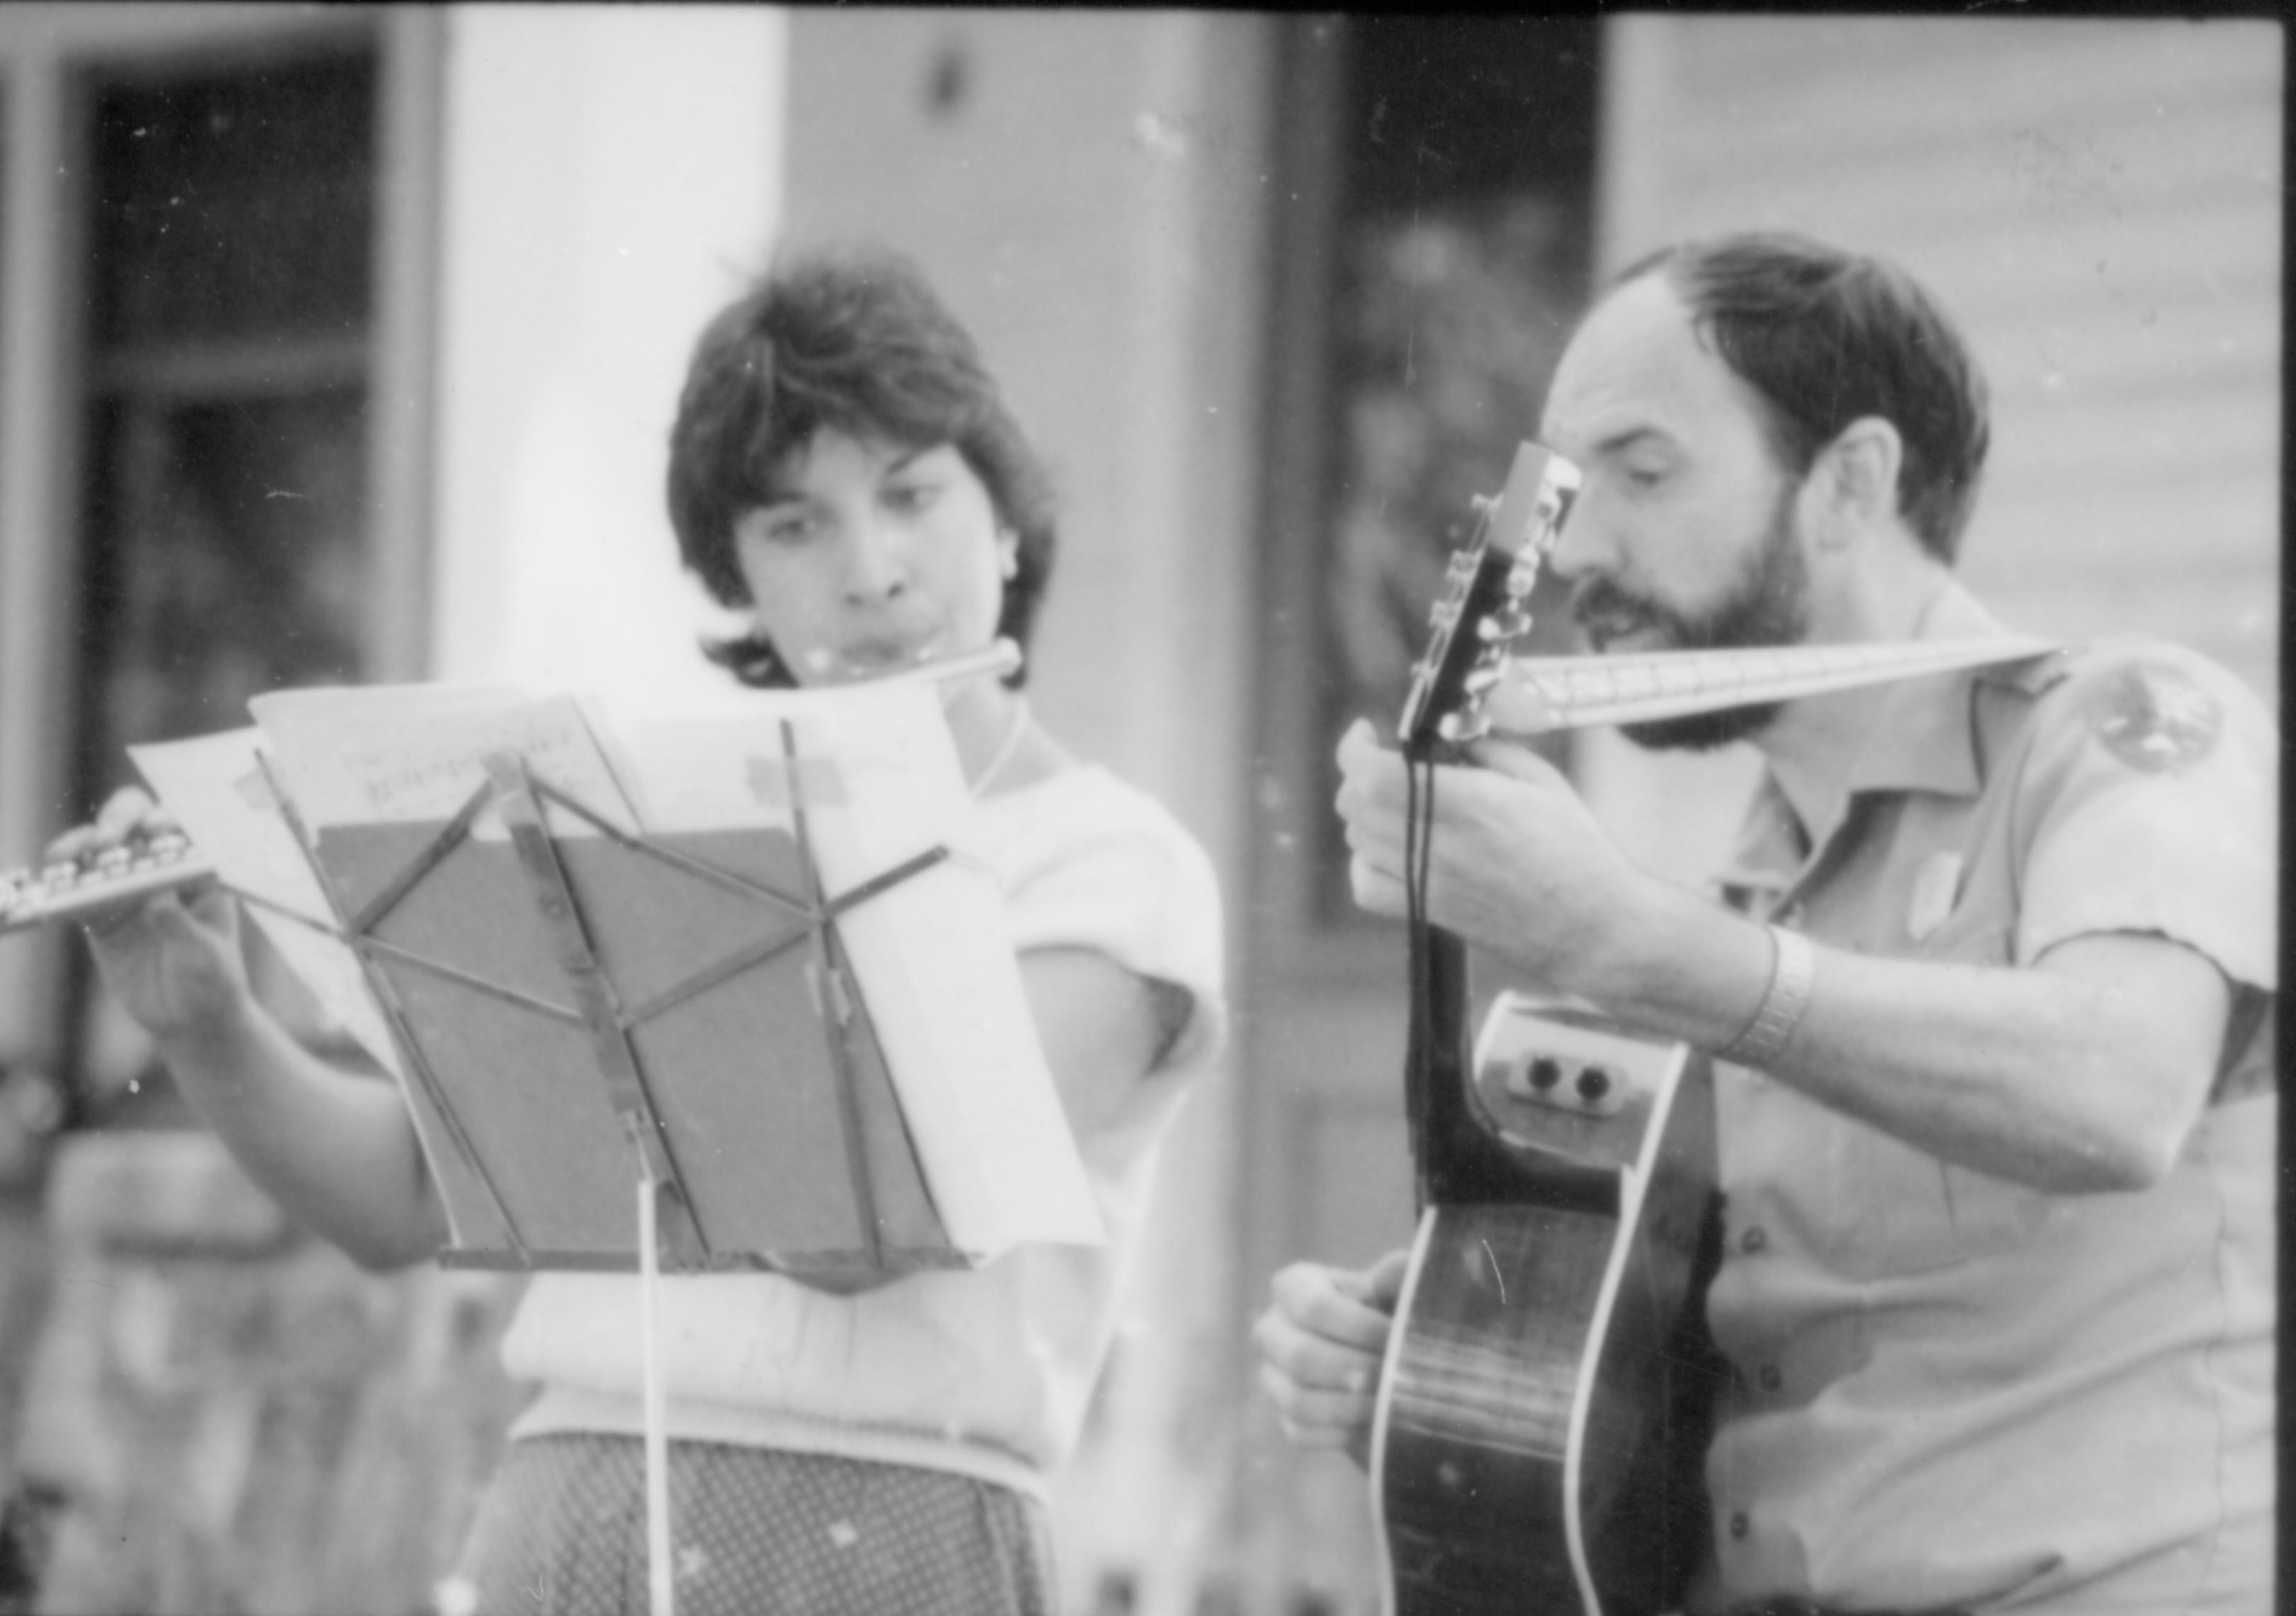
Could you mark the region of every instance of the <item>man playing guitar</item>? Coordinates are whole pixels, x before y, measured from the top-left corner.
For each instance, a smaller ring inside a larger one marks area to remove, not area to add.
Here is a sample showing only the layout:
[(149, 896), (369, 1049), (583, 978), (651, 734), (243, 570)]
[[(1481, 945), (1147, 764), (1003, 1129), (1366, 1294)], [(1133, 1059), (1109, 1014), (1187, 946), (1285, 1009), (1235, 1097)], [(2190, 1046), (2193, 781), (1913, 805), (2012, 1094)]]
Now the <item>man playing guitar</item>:
[[(1522, 747), (1486, 739), (1436, 774), (1423, 899), (1431, 922), (1491, 951), (1535, 989), (1586, 1002), (1624, 1025), (1713, 1053), (1723, 1251), (1705, 1312), (1728, 1369), (1704, 1466), (1711, 1540), (1684, 1597), (1689, 1612), (2262, 1613), (2272, 1591), (2276, 726), (2259, 701), (2220, 668), (2173, 645), (2130, 639), (2038, 659), (1628, 727), (1645, 746), (1756, 745), (1767, 768), (1717, 903), (1652, 877), (1618, 851), (1560, 774)], [(1550, 556), (1597, 652), (1905, 643), (2003, 633), (1950, 571), (1988, 443), (1984, 384), (1953, 324), (1900, 269), (1798, 237), (1759, 234), (1688, 244), (1631, 267), (1584, 323), (1559, 366), (1540, 434), (1583, 478)], [(1362, 1449), (1404, 1266), (1399, 1254), (1358, 1274), (1302, 1264), (1282, 1272), (1256, 1332), (1265, 1383), (1295, 1440)], [(1358, 725), (1340, 748), (1355, 897), (1374, 913), (1404, 915), (1416, 799), (1403, 760)]]

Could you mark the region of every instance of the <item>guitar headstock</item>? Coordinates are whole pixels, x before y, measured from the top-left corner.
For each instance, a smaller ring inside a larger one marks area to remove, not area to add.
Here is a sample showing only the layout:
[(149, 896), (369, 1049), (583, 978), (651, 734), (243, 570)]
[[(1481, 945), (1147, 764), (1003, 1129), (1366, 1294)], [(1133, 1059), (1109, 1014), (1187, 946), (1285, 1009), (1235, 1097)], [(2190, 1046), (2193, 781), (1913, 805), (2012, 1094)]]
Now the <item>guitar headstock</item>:
[(1577, 467), (1542, 446), (1528, 440), (1519, 447), (1501, 494), (1475, 501), (1480, 515), (1473, 538), (1451, 558), (1442, 594), (1431, 609), (1430, 644), (1414, 667), (1398, 733), (1406, 753), (1421, 753), (1439, 741), (1458, 743), (1478, 737), (1488, 726), (1480, 711), (1483, 698), (1499, 679), (1509, 646), (1529, 630), (1529, 598), (1580, 483)]

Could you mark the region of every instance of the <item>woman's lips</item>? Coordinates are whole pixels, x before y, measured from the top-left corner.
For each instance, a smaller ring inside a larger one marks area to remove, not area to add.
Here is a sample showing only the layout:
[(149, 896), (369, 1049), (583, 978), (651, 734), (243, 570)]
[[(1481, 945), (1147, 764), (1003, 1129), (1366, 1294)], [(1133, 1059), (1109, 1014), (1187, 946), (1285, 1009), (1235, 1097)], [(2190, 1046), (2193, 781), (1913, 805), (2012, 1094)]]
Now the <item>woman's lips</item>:
[(860, 643), (823, 656), (831, 677), (844, 682), (854, 682), (904, 671), (932, 658), (939, 642), (931, 636)]

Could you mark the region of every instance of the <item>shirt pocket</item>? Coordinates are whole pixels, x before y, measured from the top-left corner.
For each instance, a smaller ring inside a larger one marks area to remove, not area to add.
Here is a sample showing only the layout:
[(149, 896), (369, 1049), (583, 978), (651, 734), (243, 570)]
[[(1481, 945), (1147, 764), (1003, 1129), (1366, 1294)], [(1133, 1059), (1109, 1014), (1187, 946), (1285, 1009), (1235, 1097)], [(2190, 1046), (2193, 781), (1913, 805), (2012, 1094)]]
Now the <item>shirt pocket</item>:
[(2037, 1235), (2048, 1216), (2048, 1200), (2038, 1192), (1942, 1161), (1874, 1129), (1850, 1124), (1832, 1156), (1835, 1204), (1841, 1215), (1836, 1228), (1835, 1262), (1845, 1274), (1866, 1281), (1927, 1274), (1988, 1259), (2021, 1248)]

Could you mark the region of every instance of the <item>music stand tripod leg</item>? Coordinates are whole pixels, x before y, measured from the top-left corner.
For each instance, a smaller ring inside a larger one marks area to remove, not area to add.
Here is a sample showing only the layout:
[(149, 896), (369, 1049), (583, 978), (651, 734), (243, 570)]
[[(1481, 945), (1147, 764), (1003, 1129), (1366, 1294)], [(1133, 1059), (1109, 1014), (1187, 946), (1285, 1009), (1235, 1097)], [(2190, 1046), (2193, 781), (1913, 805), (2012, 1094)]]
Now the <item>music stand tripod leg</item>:
[[(388, 906), (370, 905), (367, 913), (354, 917), (341, 891), (317, 852), (317, 844), (266, 754), (258, 752), (256, 759), (269, 800), (293, 838), (333, 917), (333, 927), (323, 929), (351, 948), (414, 1087), (420, 1090), (442, 1126), (461, 1162), (485, 1194), (519, 1267), (531, 1268), (532, 1259), (511, 1208), (420, 1046), (399, 996), (376, 958), (371, 931)], [(483, 787), (410, 868), (414, 873), (394, 885), (395, 892), (429, 871), (463, 834), (484, 794)], [(443, 1201), (447, 1192), (443, 1183), (436, 1187)], [(308, 917), (292, 917), (308, 925)]]

